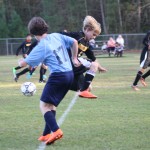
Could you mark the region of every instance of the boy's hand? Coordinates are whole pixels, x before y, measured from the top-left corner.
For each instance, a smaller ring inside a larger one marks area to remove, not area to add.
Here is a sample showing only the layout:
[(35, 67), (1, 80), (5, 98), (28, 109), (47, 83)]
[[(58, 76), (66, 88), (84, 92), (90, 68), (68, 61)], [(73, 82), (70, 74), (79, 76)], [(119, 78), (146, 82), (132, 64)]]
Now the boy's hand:
[(82, 64), (76, 59), (72, 59), (73, 65), (76, 67), (78, 67)]

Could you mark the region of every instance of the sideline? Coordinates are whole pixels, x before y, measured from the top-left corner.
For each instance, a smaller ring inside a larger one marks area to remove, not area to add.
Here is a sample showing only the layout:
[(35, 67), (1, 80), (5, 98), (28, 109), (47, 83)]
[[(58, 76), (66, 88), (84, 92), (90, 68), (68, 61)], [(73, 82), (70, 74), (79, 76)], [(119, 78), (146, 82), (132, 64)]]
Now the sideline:
[[(78, 97), (78, 92), (76, 92), (73, 98), (69, 104), (69, 106), (68, 107), (59, 119), (58, 121), (58, 125), (61, 126), (65, 120), (66, 117), (74, 105)], [(46, 146), (44, 142), (41, 142), (36, 150), (45, 150)]]

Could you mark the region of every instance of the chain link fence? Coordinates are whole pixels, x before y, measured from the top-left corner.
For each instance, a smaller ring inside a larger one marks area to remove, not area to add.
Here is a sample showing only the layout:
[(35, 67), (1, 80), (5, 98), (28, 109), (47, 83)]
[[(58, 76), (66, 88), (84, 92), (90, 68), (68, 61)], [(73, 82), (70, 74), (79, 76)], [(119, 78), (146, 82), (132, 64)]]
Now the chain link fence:
[[(25, 39), (23, 38), (0, 38), (0, 55), (15, 55), (17, 49), (20, 45)], [(140, 50), (144, 47), (143, 46), (142, 42), (145, 35), (145, 33), (142, 33), (138, 34), (122, 34), (123, 37), (125, 42), (125, 49), (128, 50)], [(108, 41), (109, 38), (112, 37), (115, 39), (118, 37), (118, 34), (110, 34), (106, 35), (101, 35), (97, 37), (96, 41), (97, 49), (100, 50), (101, 50), (101, 47), (103, 43), (104, 42)]]

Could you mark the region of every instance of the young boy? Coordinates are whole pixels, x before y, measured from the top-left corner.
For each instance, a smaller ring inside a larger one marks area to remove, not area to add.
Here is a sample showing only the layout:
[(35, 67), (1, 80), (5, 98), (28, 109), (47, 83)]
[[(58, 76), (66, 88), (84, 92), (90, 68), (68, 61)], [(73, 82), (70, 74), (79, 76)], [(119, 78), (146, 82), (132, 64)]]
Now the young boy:
[[(16, 56), (18, 56), (19, 52), (22, 51), (22, 54), (23, 58), (26, 58), (29, 53), (30, 53), (31, 49), (30, 46), (31, 48), (32, 40), (32, 36), (29, 34), (27, 34), (26, 39), (23, 43), (22, 41), (22, 43), (18, 48), (16, 51)], [(13, 67), (13, 71), (14, 79), (17, 83), (17, 81), (20, 75), (22, 75), (29, 71), (31, 70), (28, 68), (28, 67), (23, 70), (20, 72), (16, 74), (16, 70), (18, 70), (22, 68), (23, 67), (18, 66), (17, 67)]]
[[(61, 33), (64, 34), (74, 38), (78, 41), (78, 48), (79, 46), (78, 53), (78, 59), (81, 63), (82, 65), (78, 67), (74, 67), (73, 65), (74, 75), (75, 73), (75, 79), (74, 84), (73, 84), (71, 89), (75, 89), (80, 90), (79, 96), (81, 97), (88, 98), (97, 98), (97, 96), (93, 95), (88, 89), (91, 83), (95, 76), (97, 70), (100, 72), (104, 72), (107, 70), (104, 68), (97, 62), (93, 52), (90, 46), (90, 45), (89, 41), (96, 38), (101, 32), (101, 28), (99, 23), (91, 16), (86, 16), (83, 22), (83, 31), (77, 32), (65, 32)], [(87, 56), (88, 60), (81, 57), (83, 55), (81, 54), (85, 54)], [(83, 77), (83, 73), (85, 73), (86, 72), (84, 79)], [(81, 85), (82, 80), (84, 80), (82, 84)], [(71, 58), (71, 53), (70, 56)]]
[(40, 102), (40, 108), (43, 115), (46, 123), (45, 128), (43, 134), (38, 140), (45, 141), (45, 144), (50, 144), (59, 139), (62, 138), (63, 134), (62, 130), (61, 130), (57, 124), (55, 116), (56, 112), (56, 108), (64, 97), (68, 91), (72, 82), (74, 77), (72, 69), (72, 67), (68, 54), (67, 49), (71, 48), (72, 52), (72, 61), (75, 66), (79, 66), (80, 64), (78, 60), (77, 61), (78, 46), (77, 42), (75, 39), (56, 33), (51, 34), (47, 34), (48, 30), (48, 26), (44, 20), (40, 17), (35, 17), (30, 20), (30, 21), (28, 25), (28, 29), (30, 33), (34, 35), (39, 42), (37, 46), (33, 49), (26, 59), (20, 61), (20, 66), (24, 68), (27, 64), (33, 67), (34, 67), (38, 66), (41, 62), (48, 66), (51, 72), (51, 74), (43, 90), (42, 97), (41, 95)]
[(141, 67), (139, 71), (138, 71), (134, 81), (131, 87), (136, 91), (140, 90), (137, 86), (137, 85), (139, 81), (140, 80), (143, 85), (146, 86), (146, 84), (144, 78), (147, 77), (150, 72), (147, 72), (144, 76), (143, 74), (145, 70), (150, 64), (150, 32), (149, 30), (146, 36), (145, 36), (143, 41), (144, 47), (141, 53), (140, 62), (140, 67)]

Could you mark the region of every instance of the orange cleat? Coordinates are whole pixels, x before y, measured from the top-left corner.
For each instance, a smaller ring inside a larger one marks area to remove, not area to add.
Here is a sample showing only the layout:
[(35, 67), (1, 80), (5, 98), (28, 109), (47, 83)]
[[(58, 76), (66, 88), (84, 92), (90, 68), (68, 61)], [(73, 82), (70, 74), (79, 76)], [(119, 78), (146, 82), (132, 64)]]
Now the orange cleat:
[(41, 136), (37, 139), (42, 142), (46, 141), (50, 138), (51, 134), (48, 134), (44, 136)]
[(85, 91), (81, 91), (79, 94), (79, 97), (88, 98), (96, 99), (98, 97), (94, 95), (93, 94), (86, 90)]
[(59, 129), (55, 132), (53, 132), (49, 138), (45, 143), (47, 145), (54, 143), (55, 141), (62, 138), (63, 137), (63, 133), (61, 129)]
[(131, 87), (136, 91), (137, 91), (141, 90), (136, 86), (132, 85)]
[(146, 87), (147, 85), (145, 81), (145, 79), (141, 78), (140, 81), (142, 85)]

